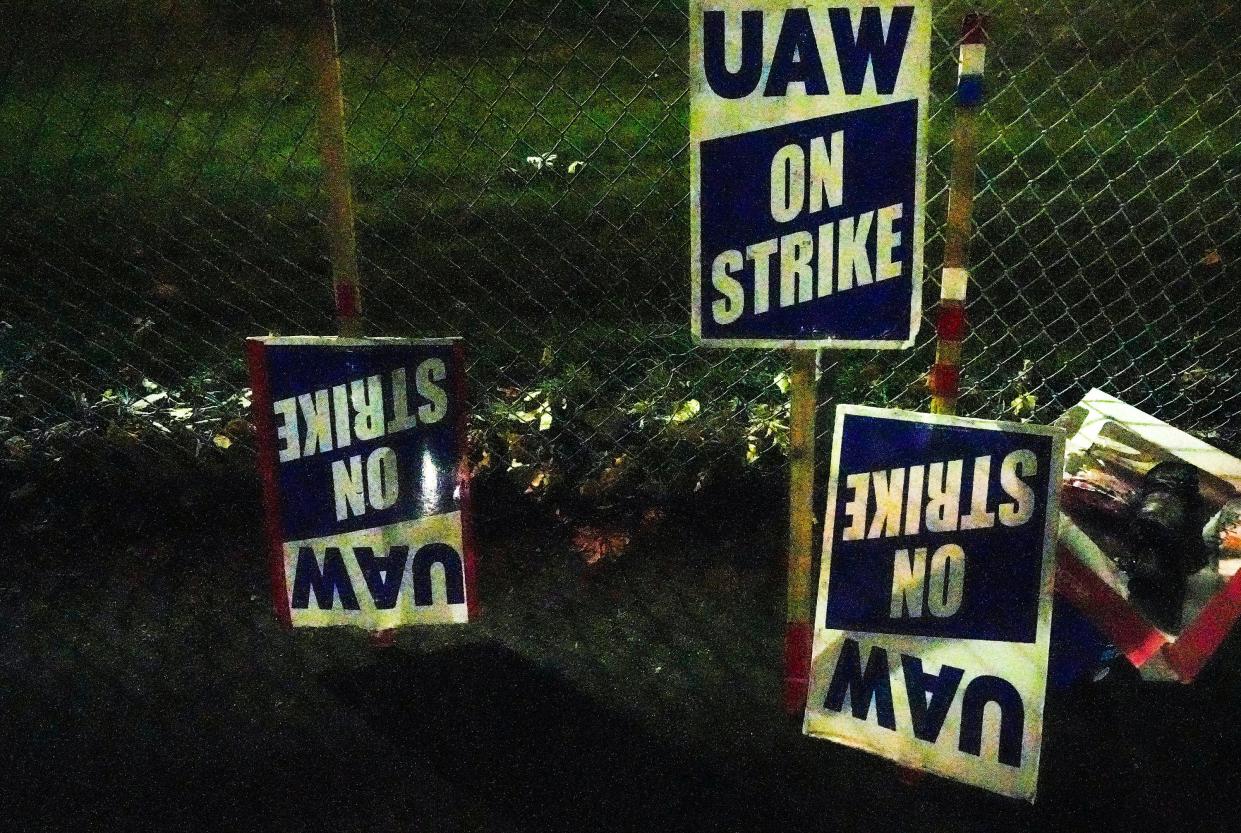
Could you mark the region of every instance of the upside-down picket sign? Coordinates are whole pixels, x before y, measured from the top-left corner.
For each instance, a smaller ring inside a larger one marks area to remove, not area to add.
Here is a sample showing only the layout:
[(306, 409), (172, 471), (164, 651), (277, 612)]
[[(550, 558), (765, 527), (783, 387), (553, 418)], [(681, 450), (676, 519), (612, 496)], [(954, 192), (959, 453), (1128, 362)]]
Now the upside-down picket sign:
[(753, 347), (900, 348), (912, 345), (920, 320), (931, 4), (924, 0), (693, 0), (691, 7), (691, 261), (693, 335), (706, 345)]
[(468, 473), (463, 460), (465, 415), (462, 348), (458, 339), (418, 340), (389, 338), (273, 337), (247, 340), (265, 505), (275, 608), (283, 623), (294, 626), (350, 625), (379, 632), (403, 625), (466, 622), (475, 606), (473, 553), (468, 520)]
[(804, 731), (1000, 793), (1033, 800), (1037, 782), (1050, 635), (1054, 548), (1064, 444), (1061, 429), (845, 405), (837, 408), (809, 698)]

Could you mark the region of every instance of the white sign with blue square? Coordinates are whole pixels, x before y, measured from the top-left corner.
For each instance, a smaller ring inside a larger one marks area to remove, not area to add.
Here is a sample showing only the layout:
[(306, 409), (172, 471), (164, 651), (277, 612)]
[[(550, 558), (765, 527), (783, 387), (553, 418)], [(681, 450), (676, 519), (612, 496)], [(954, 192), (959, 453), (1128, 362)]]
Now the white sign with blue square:
[(833, 0), (791, 3), (786, 0), (693, 0), (691, 7), (691, 250), (693, 335), (704, 344), (729, 347), (900, 348), (912, 346), (920, 320), (931, 8), (928, 0)]
[(304, 336), (270, 337), (247, 340), (275, 610), (282, 623), (294, 627), (353, 626), (376, 632), (413, 624), (466, 623), (477, 608), (474, 555), (469, 523), (464, 350), (459, 339), (349, 338)]
[(1064, 432), (1055, 428), (844, 405), (837, 408), (805, 732), (879, 754), (905, 764), (1009, 795), (1033, 800), (1037, 783), (1050, 634), (1055, 535), (1064, 448)]

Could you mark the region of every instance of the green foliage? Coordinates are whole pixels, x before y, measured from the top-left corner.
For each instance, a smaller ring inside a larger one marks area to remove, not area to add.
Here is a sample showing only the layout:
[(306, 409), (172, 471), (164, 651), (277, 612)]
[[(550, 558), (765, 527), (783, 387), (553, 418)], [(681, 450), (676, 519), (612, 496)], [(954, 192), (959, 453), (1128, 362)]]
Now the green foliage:
[(633, 376), (598, 377), (588, 364), (559, 360), (548, 347), (536, 376), (526, 387), (502, 387), (492, 392), (474, 415), (471, 434), (476, 458), (475, 475), (554, 507), (601, 506), (686, 496), (703, 487), (704, 483), (744, 467), (771, 467), (787, 447), (787, 376), (782, 371), (755, 385), (757, 396), (714, 398), (705, 402), (690, 394), (692, 382), (676, 381), (665, 366), (656, 364)]

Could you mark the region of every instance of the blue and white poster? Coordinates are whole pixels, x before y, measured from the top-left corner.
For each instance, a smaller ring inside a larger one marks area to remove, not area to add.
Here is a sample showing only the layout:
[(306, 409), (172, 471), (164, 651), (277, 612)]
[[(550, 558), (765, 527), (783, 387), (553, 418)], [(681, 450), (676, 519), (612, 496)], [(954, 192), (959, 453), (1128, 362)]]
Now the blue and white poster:
[(385, 338), (270, 337), (247, 340), (265, 508), (274, 602), (278, 617), (291, 627), (347, 625), (378, 631), (405, 625), (467, 622), (475, 605), (473, 552), (468, 518), (468, 473), (464, 451), (465, 416), (463, 351), (459, 339), (421, 340)]
[(731, 347), (902, 348), (912, 346), (920, 323), (931, 14), (929, 0), (693, 0), (691, 7), (691, 301), (693, 334), (703, 345)]
[(1037, 784), (1048, 661), (1058, 504), (1064, 453), (1064, 433), (1055, 428), (844, 405), (837, 408), (826, 512), (810, 686), (803, 731), (1006, 795), (1034, 800)]

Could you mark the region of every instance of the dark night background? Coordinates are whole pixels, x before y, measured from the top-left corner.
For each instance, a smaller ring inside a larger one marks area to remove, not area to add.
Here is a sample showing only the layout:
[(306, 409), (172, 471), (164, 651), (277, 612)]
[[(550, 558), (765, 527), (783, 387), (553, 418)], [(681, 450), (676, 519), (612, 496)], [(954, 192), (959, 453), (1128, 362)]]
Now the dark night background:
[[(474, 626), (404, 631), (383, 651), (355, 632), (281, 632), (268, 601), (243, 342), (246, 335), (331, 333), (332, 292), (316, 131), (310, 0), (0, 0), (0, 775), (0, 830), (577, 830), (1223, 831), (1236, 829), (1241, 650), (1235, 633), (1193, 686), (1145, 685), (1123, 668), (1049, 692), (1040, 799), (1031, 807), (929, 777), (911, 784), (887, 762), (807, 737), (781, 711), (788, 363), (784, 353), (696, 349), (689, 336), (688, 3), (675, 0), (338, 0), (347, 135), (368, 333), (465, 337), (483, 614)], [(1234, 302), (1241, 219), (1237, 8), (1227, 0), (1071, 4), (994, 1), (983, 104), (961, 413), (1048, 423), (1094, 386), (1234, 452), (1241, 427), (1241, 321)], [(836, 402), (924, 409), (934, 348), (929, 318), (913, 350), (825, 356), (819, 434)], [(929, 137), (926, 304), (933, 313), (941, 263), (959, 22), (974, 3), (935, 4)]]

